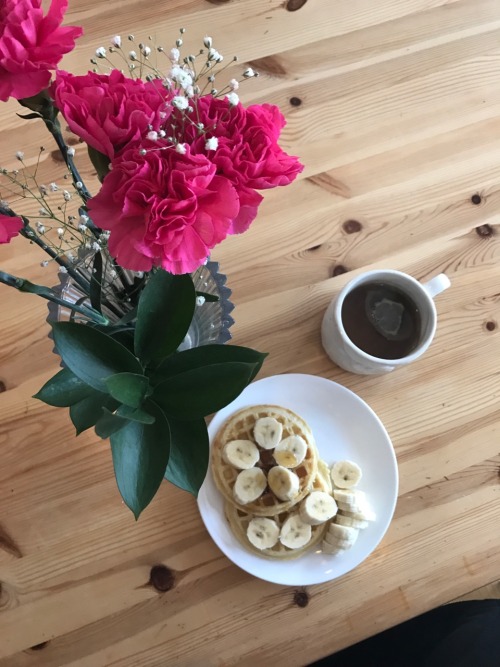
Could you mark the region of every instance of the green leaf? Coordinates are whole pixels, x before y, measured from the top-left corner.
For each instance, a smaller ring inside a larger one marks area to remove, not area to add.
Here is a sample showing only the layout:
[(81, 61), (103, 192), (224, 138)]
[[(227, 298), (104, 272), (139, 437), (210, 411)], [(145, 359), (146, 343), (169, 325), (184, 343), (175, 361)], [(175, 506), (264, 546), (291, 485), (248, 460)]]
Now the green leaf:
[(96, 252), (93, 263), (93, 267), (91, 275), (89, 293), (91, 305), (96, 311), (101, 312), (101, 303), (102, 281), (102, 271), (103, 265), (101, 252)]
[(153, 383), (157, 383), (167, 378), (189, 370), (215, 364), (230, 362), (242, 362), (256, 365), (254, 371), (251, 377), (252, 381), (261, 367), (263, 362), (267, 355), (266, 353), (260, 353), (252, 349), (240, 346), (228, 345), (211, 344), (194, 348), (177, 353), (170, 356), (162, 362), (154, 372), (152, 379)]
[(43, 387), (32, 397), (42, 401), (49, 405), (59, 407), (68, 407), (86, 398), (95, 391), (92, 388), (77, 377), (68, 369), (63, 369), (45, 383)]
[(32, 112), (34, 113), (26, 114), (22, 114), (16, 113), (17, 116), (23, 119), (38, 119), (43, 117), (38, 113)]
[(125, 405), (121, 405), (118, 409), (116, 413), (119, 416), (124, 417), (130, 420), (139, 422), (145, 424), (153, 424), (156, 418), (141, 408), (135, 409)]
[(102, 183), (105, 177), (109, 172), (110, 159), (104, 154), (98, 151), (94, 148), (88, 145), (88, 151), (89, 157), (97, 173), (98, 179)]
[(192, 421), (180, 421), (169, 418), (169, 423), (171, 435), (170, 456), (165, 476), (170, 482), (196, 496), (206, 475), (209, 459), (209, 441), (206, 423), (203, 417)]
[(137, 306), (134, 307), (119, 320), (119, 325), (124, 325), (129, 323), (133, 321), (137, 316)]
[(100, 416), (95, 425), (95, 431), (98, 436), (104, 439), (108, 438), (129, 423), (129, 420), (123, 417), (114, 414), (105, 408), (103, 408), (103, 414)]
[(123, 329), (120, 331), (116, 331), (111, 334), (112, 338), (121, 344), (132, 354), (134, 354), (134, 337), (133, 330), (127, 329), (129, 330)]
[(50, 97), (48, 89), (45, 89), (35, 95), (30, 97), (19, 99), (18, 102), (23, 106), (41, 115), (46, 121), (50, 121), (56, 125), (59, 125), (56, 118), (58, 111)]
[(176, 350), (184, 338), (192, 319), (195, 306), (195, 292), (192, 280), (189, 275), (172, 275), (162, 270), (158, 270), (149, 279), (140, 297), (138, 308), (135, 336), (135, 353), (145, 365), (154, 360), (160, 361)]
[(166, 414), (167, 418), (171, 417), (183, 420), (190, 420), (209, 415), (227, 405), (237, 397), (250, 382), (255, 373), (255, 364), (239, 362), (226, 362), (197, 368), (178, 374), (174, 377), (166, 380), (155, 387), (152, 398)]
[(99, 391), (107, 392), (105, 381), (109, 376), (124, 372), (142, 374), (142, 367), (136, 358), (122, 345), (109, 336), (92, 327), (70, 322), (57, 322), (52, 324), (54, 339), (58, 352), (71, 371), (84, 382)]
[(170, 444), (170, 431), (167, 419), (157, 407), (153, 405), (155, 421), (153, 425), (145, 425), (138, 422), (131, 421), (120, 430), (111, 436), (111, 445), (113, 461), (118, 488), (126, 505), (132, 510), (136, 519), (151, 501), (158, 489), (165, 474), (169, 458)]
[(111, 411), (116, 409), (119, 404), (109, 396), (100, 392), (94, 391), (91, 395), (75, 404), (70, 407), (70, 417), (76, 429), (77, 435), (94, 426), (102, 415), (103, 407)]
[(119, 373), (106, 378), (105, 382), (106, 386), (111, 396), (120, 402), (133, 408), (138, 408), (142, 403), (149, 387), (149, 382), (148, 378), (141, 374), (127, 373)]

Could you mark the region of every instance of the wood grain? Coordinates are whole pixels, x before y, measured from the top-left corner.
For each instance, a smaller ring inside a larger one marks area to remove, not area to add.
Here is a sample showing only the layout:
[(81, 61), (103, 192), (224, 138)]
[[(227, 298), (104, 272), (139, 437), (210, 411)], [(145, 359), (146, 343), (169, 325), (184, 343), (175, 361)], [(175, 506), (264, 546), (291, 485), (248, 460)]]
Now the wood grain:
[[(0, 404), (0, 667), (166, 667), (302, 665), (438, 605), (495, 582), (499, 570), (500, 476), (500, 240), (500, 23), (497, 0), (307, 0), (164, 0), (148, 3), (131, 0), (71, 0), (67, 23), (84, 24), (85, 36), (63, 62), (69, 70), (84, 72), (93, 51), (115, 34), (154, 35), (158, 43), (170, 45), (183, 25), (189, 51), (208, 31), (224, 54), (236, 53), (262, 73), (242, 90), (243, 101), (279, 103), (287, 119), (282, 145), (305, 161), (305, 171), (291, 187), (267, 192), (258, 218), (246, 234), (229, 239), (213, 253), (228, 274), (235, 304), (234, 342), (270, 352), (261, 376), (289, 372), (311, 373), (340, 382), (360, 395), (380, 416), (392, 437), (399, 465), (400, 493), (395, 517), (381, 545), (362, 565), (338, 580), (299, 591), (250, 578), (220, 554), (202, 525), (194, 499), (165, 484), (137, 524), (117, 494), (108, 445), (87, 432), (76, 439), (68, 415), (30, 398), (57, 367), (45, 325), (45, 303), (1, 286)], [(322, 316), (333, 295), (354, 276), (371, 268), (398, 268), (423, 281), (444, 270), (453, 286), (437, 299), (439, 325), (434, 343), (420, 362), (384, 377), (352, 376), (333, 365), (322, 351), (319, 332)], [(12, 103), (0, 105), (0, 163), (13, 169), (15, 150), (23, 149), (30, 164), (47, 138), (39, 123), (20, 121)], [(0, 266), (33, 280), (53, 284), (54, 270), (40, 267), (41, 254), (20, 238), (0, 249)], [(48, 144), (40, 167), (44, 182), (62, 181), (63, 170)], [(68, 133), (84, 176), (94, 190), (97, 184), (84, 150)], [(163, 592), (152, 585), (151, 569), (163, 575)]]

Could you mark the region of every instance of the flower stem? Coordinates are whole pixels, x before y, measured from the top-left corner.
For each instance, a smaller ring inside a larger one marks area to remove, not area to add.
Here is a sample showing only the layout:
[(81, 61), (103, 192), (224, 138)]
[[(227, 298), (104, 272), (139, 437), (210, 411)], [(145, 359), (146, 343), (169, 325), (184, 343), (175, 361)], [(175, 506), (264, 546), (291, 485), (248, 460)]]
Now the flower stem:
[(35, 294), (52, 302), (79, 313), (96, 323), (102, 325), (108, 325), (110, 320), (92, 308), (81, 305), (77, 305), (61, 298), (54, 292), (50, 288), (32, 283), (26, 280), (0, 270), (0, 282), (6, 285), (17, 289), (22, 292)]
[(50, 256), (59, 266), (64, 267), (75, 282), (83, 289), (88, 292), (90, 284), (86, 279), (82, 277), (80, 273), (72, 267), (70, 263), (66, 261), (46, 244), (40, 237), (38, 237), (34, 229), (28, 224), (27, 220), (23, 216), (24, 227), (20, 232), (21, 236), (36, 244)]
[(68, 147), (65, 142), (61, 130), (60, 125), (57, 119), (44, 118), (43, 119), (47, 128), (52, 135), (70, 172), (72, 176), (75, 187), (77, 182), (82, 183), (82, 188), (77, 189), (80, 193), (85, 202), (91, 198), (91, 194), (83, 183), (71, 155), (68, 154)]

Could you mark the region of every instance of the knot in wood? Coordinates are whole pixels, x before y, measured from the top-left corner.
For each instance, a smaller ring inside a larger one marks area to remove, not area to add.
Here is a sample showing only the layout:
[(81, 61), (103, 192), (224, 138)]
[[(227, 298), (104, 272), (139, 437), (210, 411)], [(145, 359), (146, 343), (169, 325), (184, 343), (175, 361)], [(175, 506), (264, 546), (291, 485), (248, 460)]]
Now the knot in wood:
[(153, 586), (158, 592), (166, 592), (172, 589), (175, 584), (175, 574), (173, 570), (163, 565), (157, 565), (151, 568), (149, 584)]
[(6, 390), (6, 386), (4, 381), (0, 380), (0, 393), (5, 392)]
[(301, 608), (307, 607), (309, 603), (309, 594), (304, 590), (295, 590), (293, 601), (295, 605)]
[(493, 331), (496, 329), (497, 325), (495, 321), (491, 320), (492, 321), (487, 321), (485, 326), (488, 331)]
[(50, 152), (50, 154), (51, 158), (56, 162), (62, 163), (63, 161), (64, 163), (64, 158), (59, 150), (54, 150)]
[(477, 205), (481, 204), (482, 199), (480, 195), (476, 193), (471, 198), (471, 200), (472, 204)]
[(45, 641), (38, 644), (32, 646), (31, 649), (33, 651), (38, 651), (43, 649), (47, 647), (50, 642), (49, 641)]
[(296, 11), (300, 9), (306, 4), (307, 0), (288, 0), (288, 2), (286, 2), (286, 7), (287, 11)]
[(476, 233), (481, 237), (491, 237), (493, 234), (493, 229), (489, 224), (485, 224), (476, 228)]
[(292, 97), (291, 97), (289, 101), (291, 105), (297, 107), (301, 105), (302, 104), (302, 100), (298, 97), (294, 96)]
[(348, 270), (345, 266), (341, 265), (338, 265), (333, 268), (332, 275), (334, 277), (341, 275), (348, 272)]
[(362, 227), (361, 223), (359, 221), (352, 219), (348, 219), (350, 220), (345, 221), (342, 226), (343, 230), (348, 234), (352, 234), (361, 231)]

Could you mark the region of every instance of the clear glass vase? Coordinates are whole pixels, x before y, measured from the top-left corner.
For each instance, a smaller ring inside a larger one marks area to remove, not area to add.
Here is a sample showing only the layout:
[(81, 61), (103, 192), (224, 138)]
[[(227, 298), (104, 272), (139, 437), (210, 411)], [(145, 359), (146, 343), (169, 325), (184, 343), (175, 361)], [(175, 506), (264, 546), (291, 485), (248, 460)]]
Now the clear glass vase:
[[(218, 301), (205, 301), (201, 303), (202, 299), (198, 299), (192, 322), (186, 336), (178, 350), (183, 350), (209, 344), (223, 344), (231, 339), (230, 327), (235, 323), (230, 314), (235, 307), (230, 300), (231, 291), (226, 284), (227, 277), (219, 271), (219, 262), (210, 261), (198, 268), (192, 275), (195, 291), (218, 296)], [(103, 304), (103, 311), (113, 322), (132, 308), (119, 296), (121, 283), (117, 277), (112, 277), (108, 275), (106, 279), (106, 294), (109, 307)], [(90, 306), (90, 301), (85, 290), (67, 273), (59, 272), (59, 285), (52, 289), (62, 298), (69, 302)], [(71, 314), (70, 308), (48, 302), (48, 322), (61, 321), (69, 321)], [(76, 266), (79, 275), (84, 280), (89, 282), (92, 272), (92, 256), (87, 255), (81, 258)], [(139, 274), (124, 270), (122, 278), (133, 284)]]

